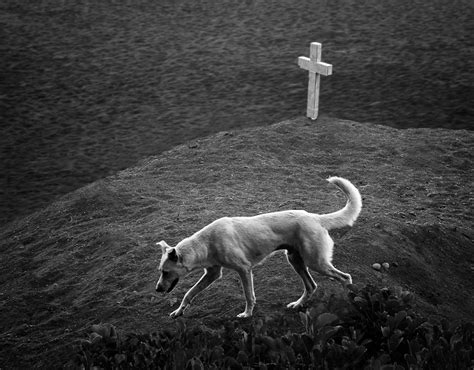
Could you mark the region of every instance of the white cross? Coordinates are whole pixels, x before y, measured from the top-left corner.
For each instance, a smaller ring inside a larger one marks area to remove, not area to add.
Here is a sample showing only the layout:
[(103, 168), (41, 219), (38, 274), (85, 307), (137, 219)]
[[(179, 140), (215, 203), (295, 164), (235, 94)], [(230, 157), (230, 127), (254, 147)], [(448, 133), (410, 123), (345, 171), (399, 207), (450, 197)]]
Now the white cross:
[(307, 116), (314, 120), (318, 117), (319, 100), (320, 76), (321, 75), (327, 76), (332, 74), (332, 66), (333, 65), (321, 62), (321, 54), (322, 44), (313, 41), (310, 46), (310, 59), (301, 55), (298, 59), (298, 63), (299, 67), (309, 71), (308, 95), (307, 106)]

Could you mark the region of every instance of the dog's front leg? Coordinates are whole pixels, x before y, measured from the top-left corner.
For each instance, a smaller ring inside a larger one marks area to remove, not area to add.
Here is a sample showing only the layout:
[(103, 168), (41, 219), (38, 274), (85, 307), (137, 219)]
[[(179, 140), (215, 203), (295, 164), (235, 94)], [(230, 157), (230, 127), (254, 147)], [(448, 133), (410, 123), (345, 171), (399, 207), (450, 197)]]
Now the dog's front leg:
[(304, 287), (304, 291), (301, 297), (297, 301), (289, 303), (286, 308), (299, 308), (305, 303), (307, 299), (316, 289), (317, 285), (311, 276), (300, 254), (296, 252), (287, 252), (287, 260), (292, 266), (295, 271), (300, 277), (303, 283)]
[(190, 304), (196, 295), (209, 286), (213, 282), (218, 279), (222, 276), (222, 267), (218, 266), (214, 266), (209, 268), (206, 268), (204, 273), (200, 279), (185, 295), (178, 309), (172, 312), (170, 315), (173, 318), (175, 318), (182, 315), (185, 310)]
[(244, 318), (252, 316), (254, 305), (255, 307), (256, 300), (253, 283), (253, 276), (252, 271), (249, 267), (249, 269), (243, 269), (238, 271), (241, 281), (246, 301), (246, 307), (244, 312), (236, 316), (240, 318)]

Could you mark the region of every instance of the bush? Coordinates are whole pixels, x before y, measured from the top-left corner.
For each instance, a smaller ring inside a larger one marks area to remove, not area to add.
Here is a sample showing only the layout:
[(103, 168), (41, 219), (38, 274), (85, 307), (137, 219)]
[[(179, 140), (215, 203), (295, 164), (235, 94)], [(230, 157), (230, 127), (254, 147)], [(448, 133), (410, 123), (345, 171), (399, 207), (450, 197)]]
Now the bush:
[(378, 289), (370, 285), (361, 289), (351, 286), (347, 299), (332, 296), (327, 303), (318, 305), (299, 313), (304, 329), (303, 333), (292, 333), (283, 317), (265, 320), (259, 319), (249, 322), (236, 321), (227, 323), (216, 330), (203, 326), (188, 327), (183, 319), (177, 319), (174, 331), (166, 330), (149, 334), (127, 334), (121, 339), (111, 324), (93, 326), (89, 339), (78, 342), (75, 360), (69, 365), (86, 368), (125, 369), (129, 368), (198, 369), (233, 369), (252, 368), (271, 369), (284, 368), (307, 369), (350, 369), (357, 368), (380, 369), (468, 369), (474, 365), (473, 338), (473, 323), (465, 323), (451, 328), (447, 322), (432, 324), (411, 309), (412, 295), (399, 289)]

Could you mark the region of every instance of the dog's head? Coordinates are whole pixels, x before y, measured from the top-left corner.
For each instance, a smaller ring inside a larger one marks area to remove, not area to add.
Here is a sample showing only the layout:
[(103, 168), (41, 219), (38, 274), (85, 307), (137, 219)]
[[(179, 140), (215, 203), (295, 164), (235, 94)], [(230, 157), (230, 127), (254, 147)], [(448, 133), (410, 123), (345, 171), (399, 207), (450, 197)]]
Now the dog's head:
[(187, 272), (185, 268), (182, 263), (182, 258), (178, 254), (175, 248), (170, 247), (165, 241), (161, 241), (156, 244), (161, 247), (162, 255), (159, 267), (160, 277), (156, 285), (156, 291), (162, 293), (170, 293), (179, 281), (179, 277)]

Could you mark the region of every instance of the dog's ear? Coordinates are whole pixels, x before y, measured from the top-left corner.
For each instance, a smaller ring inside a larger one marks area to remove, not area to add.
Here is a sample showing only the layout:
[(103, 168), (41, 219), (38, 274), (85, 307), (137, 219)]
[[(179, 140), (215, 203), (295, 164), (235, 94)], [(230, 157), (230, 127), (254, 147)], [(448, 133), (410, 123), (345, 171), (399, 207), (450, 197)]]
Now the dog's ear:
[(178, 256), (176, 252), (176, 250), (177, 249), (173, 248), (168, 252), (168, 257), (170, 261), (177, 262), (178, 262)]
[(163, 254), (166, 253), (167, 248), (172, 248), (163, 240), (161, 241), (156, 243), (156, 245), (160, 246)]

